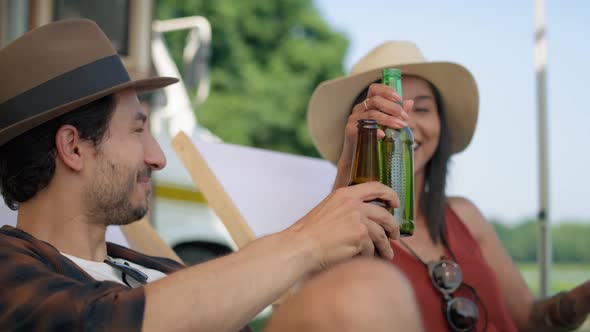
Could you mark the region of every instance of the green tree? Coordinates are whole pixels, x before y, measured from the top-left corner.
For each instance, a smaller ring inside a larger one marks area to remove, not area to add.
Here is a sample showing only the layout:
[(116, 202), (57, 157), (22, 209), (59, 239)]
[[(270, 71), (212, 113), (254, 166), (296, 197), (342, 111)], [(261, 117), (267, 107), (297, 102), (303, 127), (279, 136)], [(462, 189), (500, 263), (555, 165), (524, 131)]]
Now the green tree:
[(509, 249), (508, 250), (513, 253), (515, 260), (525, 262), (534, 262), (537, 258), (537, 221), (530, 219), (532, 220), (527, 220), (511, 228), (510, 233), (509, 242), (507, 245)]
[[(573, 222), (560, 222), (553, 226), (551, 231), (553, 254), (553, 260), (557, 263), (590, 263), (590, 225), (587, 221), (577, 221)], [(537, 225), (535, 220), (529, 219), (515, 225), (509, 226), (496, 220), (491, 220), (497, 234), (504, 246), (515, 261), (520, 262), (535, 262), (536, 256)]]
[(555, 261), (568, 262), (590, 262), (590, 225), (586, 224), (587, 225), (576, 223), (564, 223), (552, 228), (553, 248), (553, 256)]
[(520, 262), (534, 262), (536, 259), (536, 240), (537, 236), (536, 229), (536, 222), (533, 220), (527, 220), (513, 226), (507, 226), (498, 222), (493, 222), (494, 227), (498, 236), (506, 249), (514, 260)]
[[(158, 0), (156, 16), (160, 19), (197, 15), (205, 16), (212, 24), (211, 89), (210, 98), (197, 110), (197, 117), (202, 124), (227, 142), (313, 156), (318, 156), (307, 130), (306, 117), (307, 103), (316, 85), (323, 80), (334, 78), (343, 74), (342, 62), (349, 41), (341, 34), (332, 30), (320, 16), (310, 0), (285, 0), (279, 1), (257, 0), (240, 1), (230, 0)], [(167, 34), (167, 40), (177, 64), (181, 56), (185, 33)]]

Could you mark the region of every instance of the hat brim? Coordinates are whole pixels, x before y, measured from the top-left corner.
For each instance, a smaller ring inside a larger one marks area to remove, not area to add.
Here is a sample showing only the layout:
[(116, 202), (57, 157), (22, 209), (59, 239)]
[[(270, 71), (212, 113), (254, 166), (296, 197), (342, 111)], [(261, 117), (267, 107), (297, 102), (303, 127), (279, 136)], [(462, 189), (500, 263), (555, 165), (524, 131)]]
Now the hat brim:
[(128, 89), (133, 89), (139, 92), (159, 89), (178, 82), (178, 79), (170, 77), (155, 77), (151, 78), (125, 82), (108, 88), (95, 93), (48, 110), (35, 116), (13, 124), (1, 130), (0, 131), (0, 146), (17, 136), (39, 125), (66, 113), (110, 94), (113, 94)]
[(413, 63), (388, 65), (369, 71), (337, 79), (324, 82), (317, 87), (309, 101), (307, 116), (309, 130), (316, 147), (324, 158), (336, 164), (340, 156), (344, 137), (344, 129), (351, 111), (353, 102), (360, 92), (373, 82), (381, 78), (383, 68), (392, 67), (400, 69), (403, 75), (418, 76), (432, 83), (440, 93), (445, 114), (450, 132), (453, 153), (461, 152), (467, 147), (473, 135), (477, 122), (479, 98), (477, 85), (471, 73), (461, 65), (450, 62), (421, 62)]

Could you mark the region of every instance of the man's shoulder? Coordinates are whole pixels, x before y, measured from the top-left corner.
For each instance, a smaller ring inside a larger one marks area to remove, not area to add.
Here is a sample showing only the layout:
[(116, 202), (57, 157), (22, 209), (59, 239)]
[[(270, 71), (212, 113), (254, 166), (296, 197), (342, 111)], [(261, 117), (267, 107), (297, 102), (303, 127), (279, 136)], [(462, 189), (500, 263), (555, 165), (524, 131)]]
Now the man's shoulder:
[(16, 248), (29, 249), (33, 244), (28, 238), (26, 233), (12, 226), (8, 225), (5, 225), (0, 228), (0, 248), (4, 249), (9, 248)]
[(39, 269), (55, 271), (57, 266), (61, 266), (60, 261), (59, 253), (55, 248), (48, 244), (35, 238), (27, 233), (11, 226), (3, 226), (0, 230), (0, 260), (4, 265), (3, 271), (8, 273), (10, 271), (28, 271), (33, 266)]

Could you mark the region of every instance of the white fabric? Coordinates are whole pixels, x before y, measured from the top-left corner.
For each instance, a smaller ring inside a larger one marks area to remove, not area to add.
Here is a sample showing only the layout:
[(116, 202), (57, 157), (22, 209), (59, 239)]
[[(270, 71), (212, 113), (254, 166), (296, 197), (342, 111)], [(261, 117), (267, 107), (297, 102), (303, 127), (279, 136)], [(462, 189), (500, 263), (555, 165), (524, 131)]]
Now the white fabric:
[[(328, 161), (314, 158), (237, 145), (192, 140), (195, 145), (217, 178), (222, 187), (232, 200), (256, 236), (260, 237), (284, 230), (305, 215), (318, 204), (331, 192), (337, 169)], [(179, 168), (173, 174), (169, 174), (169, 181), (175, 183), (190, 183), (191, 179), (187, 171)], [(169, 161), (168, 165), (183, 165), (179, 162), (175, 163), (172, 159), (177, 158), (172, 151), (167, 154)]]
[[(96, 280), (99, 281), (113, 281), (125, 285), (122, 279), (122, 273), (118, 270), (103, 262), (97, 262), (84, 259), (64, 253), (60, 253), (72, 261)], [(130, 266), (139, 270), (146, 274), (148, 276), (147, 283), (152, 282), (166, 276), (165, 274), (160, 271), (147, 268), (120, 258), (116, 258), (108, 257), (112, 260), (119, 263), (126, 263)], [(134, 288), (141, 285), (140, 284), (132, 282), (131, 278), (126, 278)]]

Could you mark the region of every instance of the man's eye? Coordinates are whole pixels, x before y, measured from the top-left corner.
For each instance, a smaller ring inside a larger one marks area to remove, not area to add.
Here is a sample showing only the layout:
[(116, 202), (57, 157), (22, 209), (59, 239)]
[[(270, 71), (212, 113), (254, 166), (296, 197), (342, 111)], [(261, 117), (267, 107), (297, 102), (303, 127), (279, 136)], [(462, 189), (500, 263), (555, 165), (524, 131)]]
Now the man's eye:
[(138, 128), (134, 131), (140, 133), (144, 132), (144, 128), (142, 127), (140, 128)]
[(425, 113), (423, 112), (427, 112), (431, 111), (427, 108), (415, 108), (414, 112), (415, 111), (416, 112), (420, 112)]

